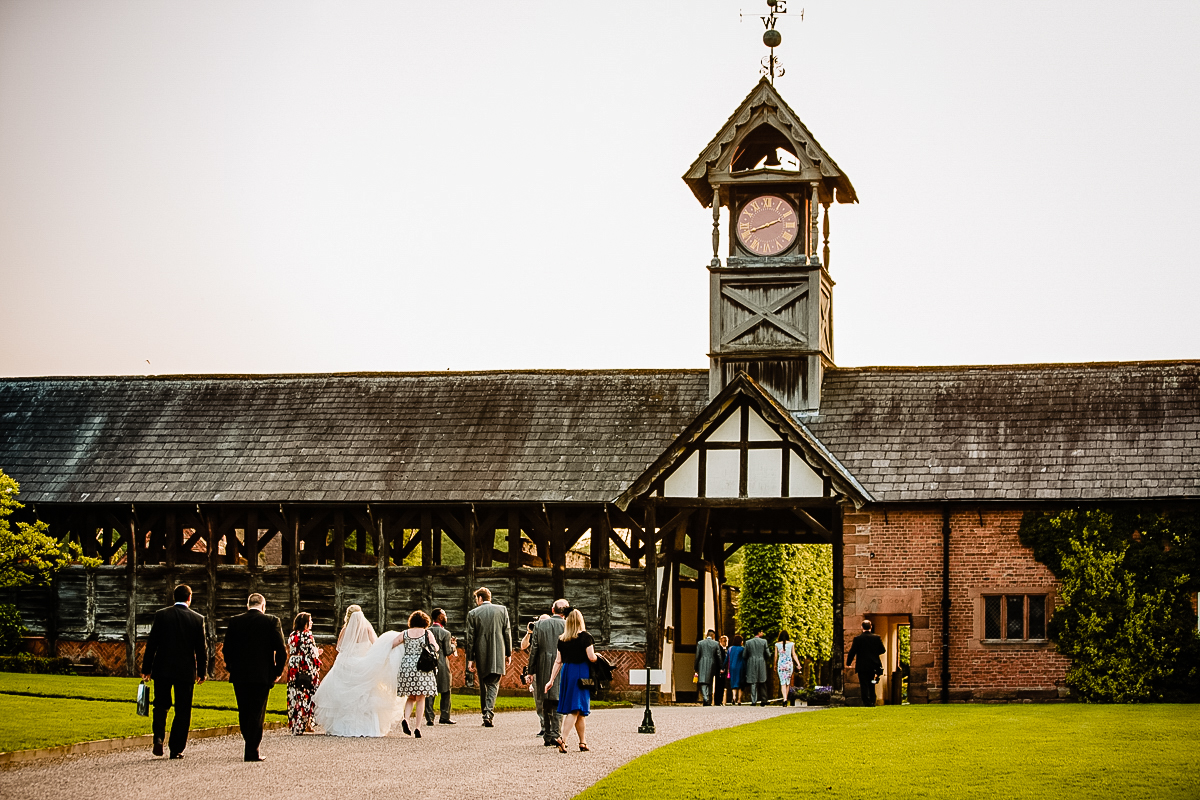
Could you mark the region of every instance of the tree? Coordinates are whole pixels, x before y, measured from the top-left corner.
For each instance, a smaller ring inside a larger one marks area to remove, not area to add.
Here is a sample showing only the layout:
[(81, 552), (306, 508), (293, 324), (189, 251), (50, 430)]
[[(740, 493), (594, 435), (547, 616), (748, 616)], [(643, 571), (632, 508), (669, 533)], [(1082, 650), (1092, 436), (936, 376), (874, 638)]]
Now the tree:
[(1019, 536), (1062, 582), (1057, 607), (1047, 632), (1060, 651), (1071, 659), (1066, 681), (1084, 701), (1132, 702), (1193, 697), (1200, 688), (1200, 673), (1196, 666), (1200, 651), (1191, 599), (1200, 581), (1197, 558), (1200, 530), (1195, 513), (1146, 508), (1098, 509), (1073, 509), (1056, 514), (1030, 513), (1023, 519)]
[[(55, 573), (75, 560), (82, 560), (82, 552), (77, 544), (59, 542), (50, 535), (48, 525), (42, 521), (14, 523), (7, 518), (24, 506), (17, 501), (19, 486), (15, 480), (0, 470), (0, 589), (30, 585), (48, 585)], [(84, 561), (98, 563), (93, 558)]]
[(742, 583), (738, 614), (738, 624), (743, 636), (750, 637), (762, 629), (773, 642), (780, 630), (787, 630), (794, 642), (797, 656), (822, 661), (829, 658), (832, 643), (832, 552), (828, 545), (750, 544), (742, 548), (745, 552), (742, 570)]

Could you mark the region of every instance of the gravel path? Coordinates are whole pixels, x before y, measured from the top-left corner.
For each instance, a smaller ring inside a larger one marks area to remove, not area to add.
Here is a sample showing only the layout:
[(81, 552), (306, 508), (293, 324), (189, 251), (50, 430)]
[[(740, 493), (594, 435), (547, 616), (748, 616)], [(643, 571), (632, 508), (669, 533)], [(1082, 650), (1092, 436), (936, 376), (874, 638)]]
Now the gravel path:
[(542, 745), (534, 712), (510, 712), (496, 715), (496, 728), (481, 728), (479, 716), (458, 715), (455, 727), (435, 725), (420, 741), (396, 732), (382, 739), (342, 739), (320, 735), (291, 736), (282, 730), (267, 732), (261, 750), (268, 762), (251, 764), (241, 762), (241, 737), (218, 737), (190, 742), (181, 761), (153, 757), (148, 749), (46, 760), (0, 770), (0, 798), (40, 798), (119, 797), (123, 800), (195, 797), (198, 793), (251, 797), (256, 799), (353, 796), (357, 798), (452, 797), (456, 800), (493, 800), (497, 797), (548, 800), (570, 798), (625, 763), (657, 747), (694, 734), (805, 710), (800, 708), (702, 707), (655, 707), (656, 735), (637, 734), (644, 708), (595, 710), (588, 719), (587, 738), (592, 752), (579, 753), (572, 735), (567, 755)]

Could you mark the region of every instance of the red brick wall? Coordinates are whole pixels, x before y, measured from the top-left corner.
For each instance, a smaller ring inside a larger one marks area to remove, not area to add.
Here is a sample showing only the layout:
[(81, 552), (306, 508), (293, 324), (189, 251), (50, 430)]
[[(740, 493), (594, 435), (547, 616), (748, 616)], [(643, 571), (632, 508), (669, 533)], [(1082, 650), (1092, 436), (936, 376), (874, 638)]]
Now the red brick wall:
[[(950, 567), (950, 696), (951, 700), (1050, 699), (1058, 696), (1068, 662), (1049, 645), (981, 645), (976, 635), (976, 598), (980, 590), (997, 591), (1018, 587), (1052, 594), (1058, 585), (1052, 575), (1016, 537), (1023, 509), (990, 510), (952, 507)], [(872, 612), (912, 614), (910, 701), (940, 700), (942, 636), (942, 506), (931, 506), (873, 507), (844, 517), (844, 640), (847, 651), (865, 616)], [(847, 698), (857, 698), (857, 679), (853, 672), (846, 672)]]

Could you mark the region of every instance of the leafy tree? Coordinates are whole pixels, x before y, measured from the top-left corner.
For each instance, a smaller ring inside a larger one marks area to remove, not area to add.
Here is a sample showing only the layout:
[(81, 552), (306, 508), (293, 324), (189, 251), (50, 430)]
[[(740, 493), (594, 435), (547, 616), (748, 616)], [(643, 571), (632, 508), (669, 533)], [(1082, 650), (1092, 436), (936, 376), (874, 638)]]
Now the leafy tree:
[(752, 636), (761, 628), (773, 642), (780, 630), (787, 630), (795, 644), (797, 657), (824, 660), (830, 656), (832, 641), (832, 553), (828, 545), (752, 544), (742, 548), (745, 552), (742, 568), (742, 588), (738, 612), (739, 628), (744, 636)]
[(1200, 530), (1196, 513), (1142, 508), (1116, 509), (1074, 509), (1055, 514), (1031, 513), (1024, 517), (1019, 536), (1062, 582), (1057, 607), (1047, 632), (1060, 651), (1071, 659), (1066, 682), (1086, 701), (1131, 702), (1184, 698), (1200, 690), (1200, 644), (1195, 631), (1196, 616), (1190, 601), (1200, 581), (1197, 558)]
[(14, 604), (0, 604), (0, 655), (18, 654), (22, 649), (22, 637), (30, 633), (25, 627), (18, 609)]
[[(8, 517), (23, 507), (17, 500), (19, 486), (15, 480), (0, 471), (0, 589), (30, 585), (48, 585), (54, 573), (76, 560), (84, 560), (79, 545), (72, 543), (61, 543), (51, 536), (47, 524), (41, 521), (31, 523), (15, 522), (15, 530)], [(87, 563), (100, 563), (94, 559), (85, 559)]]

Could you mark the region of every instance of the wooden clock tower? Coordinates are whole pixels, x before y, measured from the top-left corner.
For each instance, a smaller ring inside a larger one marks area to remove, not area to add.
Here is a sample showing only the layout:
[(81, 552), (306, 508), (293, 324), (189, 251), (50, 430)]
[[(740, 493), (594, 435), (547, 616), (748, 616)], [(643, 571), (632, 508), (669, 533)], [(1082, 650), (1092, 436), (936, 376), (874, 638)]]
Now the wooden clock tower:
[[(710, 263), (710, 397), (715, 397), (740, 372), (746, 372), (792, 412), (818, 410), (823, 369), (833, 364), (832, 281), (829, 272), (829, 206), (834, 202), (857, 203), (854, 187), (767, 79), (763, 77), (683, 176), (702, 205), (713, 209), (713, 257)], [(729, 208), (728, 251), (724, 264), (720, 258), (720, 207)]]

